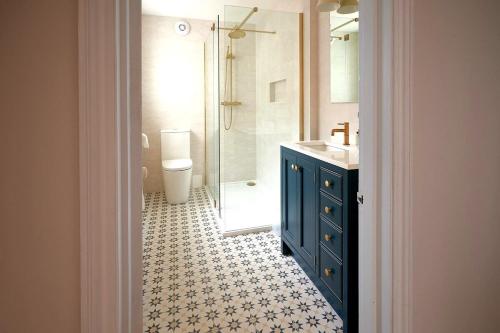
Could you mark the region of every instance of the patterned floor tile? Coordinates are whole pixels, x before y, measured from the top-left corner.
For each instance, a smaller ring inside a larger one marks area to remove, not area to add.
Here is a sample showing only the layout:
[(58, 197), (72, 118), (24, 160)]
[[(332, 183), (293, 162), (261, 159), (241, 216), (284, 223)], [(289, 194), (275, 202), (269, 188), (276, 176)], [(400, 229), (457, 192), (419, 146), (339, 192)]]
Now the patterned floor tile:
[(143, 283), (144, 333), (167, 332), (270, 332), (342, 332), (342, 322), (305, 274), (292, 258), (282, 256), (280, 250), (280, 239), (273, 233), (261, 233), (223, 238), (207, 194), (204, 189), (194, 189), (187, 204), (169, 205), (163, 193), (146, 194), (146, 208), (143, 214), (144, 268)]

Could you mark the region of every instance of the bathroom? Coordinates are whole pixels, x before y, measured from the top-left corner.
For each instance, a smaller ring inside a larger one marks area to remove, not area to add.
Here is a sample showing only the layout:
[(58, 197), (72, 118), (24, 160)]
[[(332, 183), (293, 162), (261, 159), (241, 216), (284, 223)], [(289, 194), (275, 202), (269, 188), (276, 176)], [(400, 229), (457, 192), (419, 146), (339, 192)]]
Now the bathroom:
[(247, 332), (448, 333), (499, 332), (500, 266), (500, 111), (500, 51), (498, 17), (500, 1), (410, 0), (211, 0), (1, 0), (0, 5), (0, 149), (3, 158), (0, 166), (0, 333)]
[[(203, 332), (218, 328), (234, 331), (251, 331), (259, 327), (278, 330), (356, 332), (356, 324), (350, 319), (350, 329), (346, 329), (346, 310), (338, 309), (335, 296), (323, 296), (320, 291), (325, 277), (312, 275), (306, 265), (297, 264), (300, 260), (289, 242), (295, 236), (283, 221), (284, 193), (283, 166), (287, 163), (285, 149), (294, 149), (320, 161), (335, 156), (346, 169), (345, 178), (357, 177), (358, 118), (358, 9), (347, 1), (342, 8), (332, 8), (336, 1), (312, 1), (306, 9), (303, 1), (292, 1), (286, 5), (279, 1), (239, 1), (237, 6), (214, 0), (203, 9), (179, 5), (163, 6), (154, 1), (143, 1), (142, 31), (143, 232), (144, 244), (144, 332), (167, 331), (187, 332), (198, 327)], [(269, 284), (275, 310), (270, 311), (262, 294)], [(248, 275), (232, 257), (246, 257), (251, 261)], [(314, 15), (319, 19), (317, 33), (304, 25)], [(160, 297), (166, 287), (178, 298), (174, 301)], [(210, 273), (199, 275), (192, 267), (198, 264)], [(319, 253), (314, 253), (313, 271), (319, 269)], [(161, 244), (171, 243), (172, 250), (166, 255)], [(177, 274), (194, 275), (186, 284)], [(345, 197), (344, 206), (351, 206), (355, 199)], [(260, 264), (275, 259), (282, 265)], [(304, 219), (321, 221), (315, 213)], [(294, 320), (293, 314), (301, 312), (303, 319)], [(325, 222), (333, 230), (339, 230), (335, 223)], [(325, 189), (321, 194), (337, 202)], [(250, 286), (261, 281), (263, 290)], [(319, 163), (313, 181), (321, 175)], [(249, 248), (241, 249), (240, 242), (246, 242)], [(214, 279), (228, 281), (217, 286)], [(345, 275), (353, 284), (356, 276)], [(317, 37), (317, 48), (310, 43)], [(308, 144), (300, 146), (293, 144), (300, 141)], [(234, 304), (244, 308), (235, 311)], [(349, 189), (350, 196), (357, 191)], [(300, 297), (304, 302), (295, 304)], [(349, 266), (344, 262), (346, 274)]]

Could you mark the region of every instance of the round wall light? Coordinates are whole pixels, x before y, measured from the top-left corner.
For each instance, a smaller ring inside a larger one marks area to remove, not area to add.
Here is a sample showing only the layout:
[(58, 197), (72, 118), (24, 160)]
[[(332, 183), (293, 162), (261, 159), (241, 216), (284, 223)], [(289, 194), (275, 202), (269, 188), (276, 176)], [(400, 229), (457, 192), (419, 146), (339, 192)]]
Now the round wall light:
[(180, 21), (175, 23), (175, 30), (177, 34), (184, 36), (190, 33), (190, 24), (186, 21)]

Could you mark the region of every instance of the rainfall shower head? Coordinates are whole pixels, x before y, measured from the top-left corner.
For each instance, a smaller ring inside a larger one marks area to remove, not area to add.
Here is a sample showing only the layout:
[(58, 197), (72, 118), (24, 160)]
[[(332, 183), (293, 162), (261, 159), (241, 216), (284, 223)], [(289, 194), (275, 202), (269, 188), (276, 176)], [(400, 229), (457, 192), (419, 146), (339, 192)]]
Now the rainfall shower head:
[(239, 25), (235, 26), (233, 30), (228, 34), (231, 39), (240, 39), (245, 37), (246, 35), (246, 33), (241, 29), (245, 23), (249, 20), (252, 15), (258, 11), (258, 9), (257, 7), (253, 7), (250, 12)]
[(237, 29), (239, 30), (234, 30), (230, 32), (229, 32), (228, 36), (232, 39), (240, 39), (245, 37), (246, 35), (246, 34), (243, 30)]

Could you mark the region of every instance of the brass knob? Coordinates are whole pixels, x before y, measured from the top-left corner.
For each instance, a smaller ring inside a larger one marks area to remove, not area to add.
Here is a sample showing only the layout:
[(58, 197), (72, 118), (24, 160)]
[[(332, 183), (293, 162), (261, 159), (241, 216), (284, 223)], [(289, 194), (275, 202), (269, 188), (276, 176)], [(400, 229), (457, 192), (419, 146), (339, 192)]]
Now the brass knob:
[(326, 186), (324, 187), (328, 187), (327, 188), (331, 186), (331, 184), (329, 180), (325, 180), (324, 185)]
[(291, 164), (291, 168), (294, 172), (295, 170), (295, 165), (293, 164)]
[(332, 240), (332, 235), (328, 234), (325, 234), (324, 237), (325, 240), (328, 241)]
[(296, 172), (299, 171), (299, 167), (296, 165), (295, 164), (294, 169)]
[(331, 212), (332, 210), (333, 209), (327, 206), (325, 206), (324, 209), (325, 213), (327, 214)]
[(325, 276), (329, 277), (330, 276), (332, 275), (332, 269), (328, 268), (325, 268), (324, 271)]

